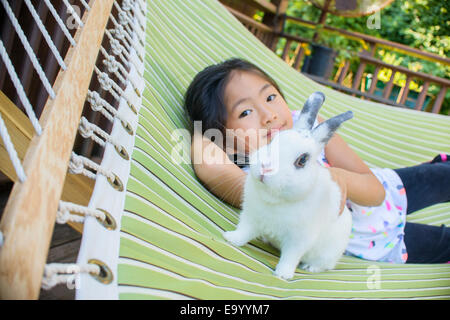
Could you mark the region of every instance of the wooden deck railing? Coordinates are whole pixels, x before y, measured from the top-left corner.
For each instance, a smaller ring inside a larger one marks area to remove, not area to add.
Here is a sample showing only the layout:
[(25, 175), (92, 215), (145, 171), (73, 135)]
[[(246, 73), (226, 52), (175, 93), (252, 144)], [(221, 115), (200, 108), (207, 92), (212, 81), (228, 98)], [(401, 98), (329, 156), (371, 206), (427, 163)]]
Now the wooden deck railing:
[[(339, 67), (333, 79), (327, 79), (307, 74), (311, 79), (341, 91), (367, 99), (400, 107), (405, 107), (410, 90), (410, 85), (412, 81), (422, 84), (415, 103), (414, 109), (437, 113), (441, 111), (445, 96), (450, 85), (450, 80), (420, 72), (416, 72), (404, 67), (392, 65), (375, 58), (376, 53), (379, 48), (387, 49), (420, 59), (429, 61), (446, 66), (450, 66), (450, 59), (401, 44), (360, 33), (339, 29), (329, 26), (324, 26), (325, 30), (351, 39), (365, 42), (369, 50), (356, 53), (359, 59), (359, 64), (356, 72), (352, 77), (351, 85), (344, 85), (344, 80), (348, 75), (351, 65), (350, 61), (346, 61)], [(285, 15), (287, 2), (283, 0), (269, 2), (265, 1), (249, 0), (240, 1), (241, 5), (246, 5), (245, 10), (247, 14), (229, 6), (231, 0), (221, 0), (232, 14), (239, 20), (257, 37), (267, 46), (275, 51), (278, 47), (279, 56), (297, 70), (300, 71), (306, 55), (304, 44), (311, 44), (313, 40), (285, 33), (284, 28), (286, 21), (291, 21), (312, 29), (316, 27), (316, 23)], [(376, 87), (380, 70), (389, 69), (391, 75), (381, 93), (375, 94)], [(429, 89), (432, 84), (438, 87), (439, 91), (431, 108), (424, 108)], [(276, 11), (276, 17), (267, 21), (257, 22), (253, 17), (252, 7), (272, 16)], [(406, 76), (406, 80), (397, 96), (393, 97), (394, 80), (397, 74), (402, 74)], [(368, 90), (366, 90), (364, 76), (370, 74), (365, 72), (368, 66), (373, 66), (372, 81)], [(274, 9), (273, 3), (278, 4)]]

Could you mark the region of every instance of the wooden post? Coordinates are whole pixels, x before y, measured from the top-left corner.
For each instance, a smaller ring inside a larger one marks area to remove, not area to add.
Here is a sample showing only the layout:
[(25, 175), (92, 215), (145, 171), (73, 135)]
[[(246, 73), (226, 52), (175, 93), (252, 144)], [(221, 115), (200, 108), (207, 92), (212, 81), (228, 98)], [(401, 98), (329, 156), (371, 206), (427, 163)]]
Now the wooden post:
[(436, 99), (432, 109), (432, 113), (439, 113), (442, 105), (443, 100), (444, 100), (447, 89), (447, 87), (446, 86), (442, 86), (440, 91)]
[(343, 67), (342, 68), (339, 74), (339, 76), (337, 80), (337, 83), (341, 85), (343, 82), (348, 72), (350, 65), (350, 64), (349, 60), (346, 60)]
[(366, 64), (365, 62), (361, 62), (356, 73), (355, 77), (353, 81), (352, 89), (356, 90), (360, 90), (358, 88), (360, 84), (363, 75), (364, 69), (365, 71)]
[(284, 19), (281, 18), (286, 12), (288, 5), (289, 0), (274, 0), (270, 3), (276, 5), (277, 9), (275, 14), (269, 12), (265, 12), (263, 20), (263, 23), (268, 26), (273, 28), (272, 39), (269, 48), (273, 51), (275, 51), (279, 38), (279, 34), (283, 32), (284, 23)]
[(399, 102), (399, 104), (404, 105), (406, 101), (407, 97), (409, 93), (409, 89), (412, 78), (409, 76), (407, 76), (407, 78), (401, 94), (401, 98)]
[(392, 73), (390, 78), (384, 90), (383, 94), (383, 98), (388, 99), (392, 91), (394, 78), (395, 77), (396, 71), (394, 70), (392, 70)]
[[(327, 15), (329, 7), (331, 3), (331, 0), (326, 0), (324, 7), (322, 10), (321, 15), (319, 19), (318, 24), (325, 25)], [(316, 31), (315, 34), (313, 36), (313, 41), (314, 43), (318, 41), (320, 36)]]
[(371, 86), (370, 86), (369, 90), (369, 94), (373, 94), (376, 88), (376, 86), (378, 79), (378, 75), (380, 70), (380, 66), (377, 65), (375, 68), (372, 78)]
[(429, 81), (425, 81), (423, 85), (422, 90), (419, 95), (418, 100), (417, 98), (415, 109), (417, 110), (421, 110), (426, 97), (426, 96), (430, 82)]
[(283, 50), (282, 56), (282, 60), (286, 61), (286, 58), (289, 52), (292, 41), (293, 40), (287, 39), (286, 38), (286, 42)]
[(4, 243), (0, 250), (0, 299), (38, 299), (42, 277), (56, 216), (58, 205), (61, 195), (74, 140), (93, 70), (114, 0), (103, 0), (101, 1), (91, 1), (91, 10), (85, 14), (83, 18), (87, 16), (84, 27), (78, 31), (76, 37), (77, 45), (69, 50), (66, 59), (68, 69), (59, 73), (54, 86), (56, 97), (48, 100), (40, 120), (43, 131), (41, 135), (33, 137), (23, 163), (27, 178), (24, 183), (16, 182), (12, 190), (0, 224), (0, 229), (4, 236)]
[(298, 45), (300, 49), (299, 49), (294, 62), (293, 68), (297, 70), (299, 70), (300, 66), (300, 64), (303, 60), (305, 54), (304, 49), (302, 46), (302, 43), (299, 43)]

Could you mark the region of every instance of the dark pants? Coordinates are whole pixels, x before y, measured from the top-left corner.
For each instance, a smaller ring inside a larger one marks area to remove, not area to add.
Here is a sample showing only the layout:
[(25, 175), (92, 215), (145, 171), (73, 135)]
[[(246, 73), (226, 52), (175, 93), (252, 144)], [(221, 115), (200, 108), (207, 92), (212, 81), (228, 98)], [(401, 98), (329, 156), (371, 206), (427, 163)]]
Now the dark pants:
[[(407, 202), (407, 214), (417, 211), (432, 205), (450, 201), (450, 159), (445, 162), (441, 162), (439, 156), (433, 160), (433, 163), (427, 163), (407, 168), (395, 169), (395, 171), (400, 177), (406, 190)], [(407, 263), (445, 263), (450, 261), (450, 228), (443, 225), (439, 226), (433, 226), (422, 224), (407, 222), (405, 226), (405, 231), (404, 240), (408, 256)]]

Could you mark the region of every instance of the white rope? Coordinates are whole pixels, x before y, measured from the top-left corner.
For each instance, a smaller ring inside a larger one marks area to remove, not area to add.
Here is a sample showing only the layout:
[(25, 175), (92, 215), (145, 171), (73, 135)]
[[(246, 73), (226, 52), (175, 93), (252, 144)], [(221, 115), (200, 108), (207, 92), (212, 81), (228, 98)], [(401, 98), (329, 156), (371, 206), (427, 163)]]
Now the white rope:
[(32, 124), (38, 136), (42, 134), (42, 129), (31, 105), (27, 97), (23, 87), (11, 61), (8, 55), (1, 39), (0, 40), (0, 54), (5, 65), (19, 97)]
[[(103, 222), (106, 218), (105, 213), (99, 210), (89, 208), (84, 206), (78, 205), (73, 203), (60, 200), (58, 209), (56, 217), (56, 222), (59, 224), (64, 224), (68, 222), (68, 221), (80, 223), (84, 223), (86, 217), (91, 216)], [(79, 213), (77, 214), (71, 214), (73, 213)]]
[[(130, 0), (123, 0), (122, 7), (123, 10), (128, 11), (133, 11), (133, 14), (132, 14), (138, 23), (142, 30), (143, 31), (144, 31), (144, 27), (143, 26), (145, 22), (145, 20), (141, 20), (141, 18), (140, 14), (142, 14), (143, 12), (143, 10), (141, 10), (141, 13), (138, 12), (136, 8), (131, 4)], [(137, 4), (138, 2), (138, 7), (140, 7), (139, 1), (136, 1)], [(143, 17), (145, 17), (145, 14), (143, 14)]]
[(5, 124), (0, 113), (0, 135), (4, 143), (6, 149), (10, 158), (16, 173), (19, 180), (19, 181), (23, 183), (26, 179), (26, 175), (25, 174), (24, 169), (18, 156), (14, 146), (11, 140)]
[(145, 17), (145, 12), (143, 6), (140, 1), (135, 1), (135, 3), (137, 3), (140, 10), (143, 16)]
[(53, 99), (55, 98), (55, 94), (37, 58), (26, 37), (11, 8), (6, 0), (1, 0), (2, 3), (16, 31), (29, 57), (31, 61), (50, 97)]
[(88, 11), (90, 11), (90, 7), (85, 0), (80, 0), (80, 1), (86, 9)]
[(58, 50), (54, 44), (43, 23), (35, 9), (30, 0), (25, 0), (25, 2), (33, 17), (40, 30), (56, 59), (58, 63), (61, 67), (64, 70), (68, 69), (67, 68)]
[(95, 264), (87, 264), (83, 265), (77, 264), (70, 264), (53, 263), (45, 265), (44, 270), (44, 275), (41, 283), (41, 287), (46, 290), (48, 290), (59, 284), (65, 284), (70, 285), (73, 289), (76, 279), (75, 275), (86, 273), (95, 275), (99, 275), (101, 271), (99, 266)]
[(103, 62), (108, 69), (109, 73), (114, 73), (120, 81), (124, 84), (126, 84), (128, 79), (131, 84), (134, 90), (140, 95), (142, 95), (141, 94), (137, 88), (137, 86), (132, 79), (128, 77), (129, 73), (127, 71), (121, 63), (117, 61), (113, 55), (109, 55), (105, 49), (101, 45), (100, 49), (105, 58)]
[[(120, 42), (120, 41), (115, 38), (107, 28), (105, 32), (108, 37), (109, 38), (111, 47), (113, 54), (120, 57), (122, 62), (125, 66), (129, 67), (130, 59), (131, 61), (130, 55), (127, 50)], [(134, 64), (136, 68), (138, 67)]]
[(128, 6), (124, 5), (124, 7), (129, 10), (126, 10), (120, 7), (117, 3), (118, 2), (114, 2), (114, 5), (118, 12), (118, 15), (119, 23), (127, 28), (128, 33), (131, 35), (132, 31), (129, 28), (130, 25), (133, 30), (133, 31), (136, 35), (142, 46), (144, 45), (142, 40), (139, 35), (136, 31), (137, 28), (134, 21), (133, 21), (131, 13), (129, 12), (130, 8)]
[[(144, 26), (146, 22), (145, 19), (145, 13), (142, 9), (139, 13), (139, 10), (134, 6), (130, 5), (131, 9), (133, 12), (134, 16), (138, 22), (143, 32), (144, 30), (145, 32)], [(138, 1), (135, 2), (138, 3), (138, 7), (140, 7), (140, 2)], [(125, 0), (125, 3), (129, 1)], [(123, 7), (125, 6), (124, 4)]]
[[(127, 73), (124, 67), (117, 61), (113, 55), (109, 55), (103, 47), (101, 45), (100, 49), (105, 58), (103, 61), (109, 72), (115, 74), (123, 84), (126, 84), (126, 79), (123, 77), (126, 77)], [(120, 73), (118, 72), (120, 69)]]
[(85, 157), (76, 154), (72, 151), (71, 158), (69, 164), (69, 172), (73, 174), (82, 174), (91, 179), (96, 179), (96, 174), (89, 170), (85, 169), (85, 166), (97, 172), (97, 174), (101, 174), (106, 177), (113, 181), (115, 180), (115, 175), (111, 172), (106, 170), (102, 167), (93, 161)]
[[(143, 61), (143, 57), (138, 54), (140, 52), (138, 49), (135, 45), (135, 43), (132, 39), (128, 31), (126, 31), (124, 27), (116, 21), (112, 14), (110, 14), (110, 18), (114, 25), (115, 25), (115, 29), (111, 29), (110, 32), (113, 33), (118, 40), (122, 40), (123, 43), (129, 52), (131, 52), (131, 47), (133, 47), (136, 52), (136, 54), (139, 58), (142, 62)], [(138, 39), (142, 44), (143, 45), (142, 39)]]
[(127, 12), (128, 15), (133, 24), (133, 27), (137, 28), (136, 27), (136, 23), (144, 32), (144, 28), (143, 26), (145, 22), (144, 20), (144, 22), (140, 19), (141, 17), (135, 7), (129, 2), (131, 1), (124, 0), (122, 3), (122, 10), (126, 12)]
[(109, 121), (113, 122), (115, 117), (124, 123), (127, 123), (126, 119), (118, 113), (118, 111), (105, 100), (102, 98), (100, 96), (97, 92), (88, 90), (87, 100), (91, 105), (92, 110), (95, 111), (102, 113)]
[(72, 5), (67, 1), (69, 0), (63, 0), (64, 3), (67, 8), (67, 10), (72, 17), (74, 18), (78, 25), (82, 28), (84, 25), (80, 18), (73, 8)]
[(138, 113), (135, 107), (124, 92), (120, 86), (119, 86), (111, 79), (109, 77), (106, 73), (100, 71), (97, 67), (98, 66), (93, 66), (95, 67), (94, 69), (97, 74), (98, 80), (103, 90), (107, 91), (118, 101), (120, 101), (120, 96), (124, 97), (125, 100), (130, 108), (134, 113)]
[(132, 46), (133, 42), (130, 35), (121, 24), (118, 23), (112, 14), (110, 14), (110, 18), (113, 23), (115, 27), (116, 28), (109, 30), (115, 35), (118, 40), (123, 40), (124, 45), (127, 47), (128, 51), (130, 51), (130, 47)]
[(90, 138), (103, 147), (104, 147), (106, 143), (110, 143), (114, 146), (120, 151), (125, 148), (114, 139), (107, 133), (95, 124), (91, 123), (83, 116), (80, 120), (79, 131), (83, 138)]
[(110, 92), (117, 101), (120, 101), (120, 96), (124, 97), (130, 107), (130, 108), (135, 110), (135, 108), (124, 93), (124, 92), (121, 87), (116, 84), (105, 72), (101, 72), (98, 68), (97, 66), (93, 66), (96, 68), (94, 69), (97, 74), (99, 83), (103, 90)]
[(52, 14), (58, 24), (66, 37), (68, 39), (72, 46), (76, 46), (76, 43), (74, 39), (71, 35), (68, 29), (65, 24), (59, 16), (54, 7), (51, 3), (50, 0), (44, 0), (48, 8)]

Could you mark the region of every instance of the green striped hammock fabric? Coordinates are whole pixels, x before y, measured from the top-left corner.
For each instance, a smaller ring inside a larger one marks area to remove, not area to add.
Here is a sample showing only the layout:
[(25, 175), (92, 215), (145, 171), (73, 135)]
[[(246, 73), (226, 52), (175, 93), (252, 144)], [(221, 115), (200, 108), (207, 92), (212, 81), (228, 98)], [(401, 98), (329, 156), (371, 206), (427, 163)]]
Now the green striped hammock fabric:
[[(291, 68), (258, 40), (216, 0), (152, 0), (147, 2), (145, 57), (145, 87), (134, 144), (119, 233), (120, 245), (116, 254), (118, 270), (113, 270), (115, 281), (113, 298), (130, 299), (326, 299), (355, 298), (359, 299), (450, 298), (450, 264), (402, 265), (367, 261), (344, 255), (334, 270), (321, 273), (309, 273), (298, 269), (293, 280), (285, 281), (272, 275), (280, 253), (262, 242), (254, 241), (243, 247), (233, 247), (222, 238), (223, 230), (233, 230), (238, 222), (239, 210), (223, 202), (211, 193), (199, 182), (190, 163), (189, 138), (180, 143), (172, 134), (176, 129), (187, 128), (188, 119), (182, 106), (184, 93), (194, 76), (205, 67), (232, 57), (241, 57), (259, 65), (277, 81), (291, 109), (299, 109), (310, 94), (318, 90), (324, 92), (327, 98), (320, 114), (327, 118), (350, 109), (354, 112), (354, 119), (340, 129), (340, 134), (369, 166), (393, 168), (412, 165), (427, 161), (440, 152), (450, 153), (450, 121), (448, 117), (392, 107), (355, 98), (319, 85)], [(450, 205), (446, 203), (434, 206), (408, 216), (408, 221), (435, 225), (450, 224)], [(185, 163), (177, 164), (171, 161), (171, 153), (182, 144)], [(104, 298), (99, 291), (97, 298)]]

